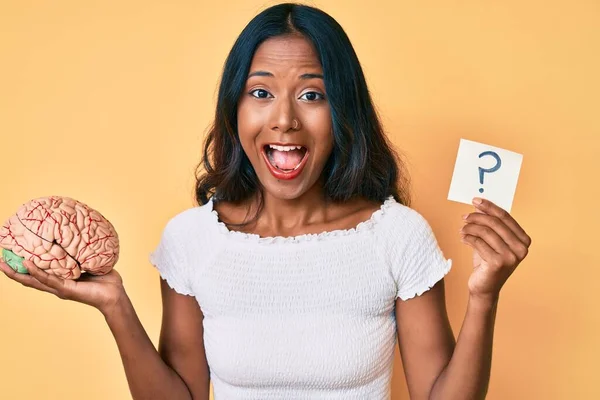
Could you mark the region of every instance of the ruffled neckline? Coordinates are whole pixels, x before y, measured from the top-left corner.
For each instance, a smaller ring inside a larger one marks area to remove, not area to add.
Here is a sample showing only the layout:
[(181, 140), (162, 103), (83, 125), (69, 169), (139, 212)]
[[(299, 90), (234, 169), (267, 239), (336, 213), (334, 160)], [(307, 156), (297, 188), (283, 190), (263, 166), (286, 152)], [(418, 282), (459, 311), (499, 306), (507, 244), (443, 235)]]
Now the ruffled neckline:
[(230, 238), (247, 242), (253, 242), (263, 244), (288, 243), (297, 243), (317, 241), (322, 241), (340, 237), (355, 235), (364, 232), (373, 231), (378, 221), (380, 221), (390, 207), (396, 202), (391, 194), (380, 206), (378, 210), (374, 211), (368, 219), (359, 223), (354, 228), (331, 230), (333, 231), (324, 231), (320, 233), (310, 233), (293, 236), (276, 236), (262, 237), (258, 234), (241, 232), (229, 229), (224, 222), (220, 221), (218, 212), (214, 208), (213, 198), (211, 197), (207, 204), (211, 221), (218, 229), (220, 233)]

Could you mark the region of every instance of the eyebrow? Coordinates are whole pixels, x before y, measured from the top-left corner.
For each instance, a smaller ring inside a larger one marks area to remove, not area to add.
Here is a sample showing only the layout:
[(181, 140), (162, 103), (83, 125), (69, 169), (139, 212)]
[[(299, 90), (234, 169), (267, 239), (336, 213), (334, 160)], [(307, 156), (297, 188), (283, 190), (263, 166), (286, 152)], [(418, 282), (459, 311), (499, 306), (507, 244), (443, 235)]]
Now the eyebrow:
[[(312, 79), (316, 78), (320, 79), (324, 79), (323, 75), (322, 74), (310, 73), (307, 73), (300, 75), (299, 78), (304, 80), (308, 79)], [(266, 71), (257, 71), (250, 73), (247, 78), (248, 80), (250, 77), (257, 76), (269, 77), (273, 77), (275, 76), (271, 73)]]

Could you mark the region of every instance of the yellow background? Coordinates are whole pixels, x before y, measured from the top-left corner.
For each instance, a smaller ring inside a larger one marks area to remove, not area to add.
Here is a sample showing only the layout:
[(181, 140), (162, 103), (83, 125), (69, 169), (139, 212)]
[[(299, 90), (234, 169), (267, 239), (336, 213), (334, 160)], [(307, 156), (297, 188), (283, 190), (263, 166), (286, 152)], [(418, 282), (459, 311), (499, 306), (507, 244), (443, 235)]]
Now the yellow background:
[[(388, 134), (408, 158), (413, 181), (414, 207), (429, 220), (447, 257), (455, 259), (447, 283), (448, 308), (455, 334), (459, 332), (465, 309), (472, 250), (459, 242), (460, 216), (473, 208), (446, 200), (460, 137), (523, 153), (524, 159), (512, 213), (533, 238), (531, 253), (503, 289), (498, 314), (489, 399), (600, 399), (597, 381), (600, 331), (599, 326), (598, 183), (600, 80), (600, 3), (594, 0), (463, 2), (361, 1), (336, 0), (311, 2), (333, 15), (347, 31), (357, 51)], [(202, 139), (213, 115), (218, 80), (225, 57), (238, 34), (250, 19), (273, 2), (253, 1), (0, 1), (0, 124), (1, 174), (0, 219), (8, 218), (22, 203), (35, 197), (54, 194), (74, 197), (101, 211), (118, 229), (122, 247), (119, 270), (139, 316), (153, 342), (157, 344), (161, 314), (158, 274), (146, 260), (168, 218), (192, 205), (193, 170), (200, 157)], [(1, 275), (0, 280), (0, 399), (130, 399), (117, 348), (101, 314), (90, 308), (23, 287)], [(408, 399), (398, 356), (395, 364), (393, 400)]]

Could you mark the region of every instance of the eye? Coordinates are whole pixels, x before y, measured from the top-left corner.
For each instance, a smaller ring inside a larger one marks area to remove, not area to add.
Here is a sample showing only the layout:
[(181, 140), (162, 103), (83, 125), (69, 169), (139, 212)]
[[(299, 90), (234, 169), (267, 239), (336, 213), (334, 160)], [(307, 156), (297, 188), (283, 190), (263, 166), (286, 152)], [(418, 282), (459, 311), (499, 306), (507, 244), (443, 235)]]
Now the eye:
[(264, 99), (269, 97), (270, 93), (263, 89), (255, 89), (248, 93), (252, 96), (257, 98)]
[[(310, 101), (310, 102), (324, 99), (326, 97), (322, 94), (317, 92), (311, 91), (312, 92), (307, 92), (300, 97), (301, 99), (306, 96), (305, 100)], [(319, 97), (320, 95), (320, 99)]]

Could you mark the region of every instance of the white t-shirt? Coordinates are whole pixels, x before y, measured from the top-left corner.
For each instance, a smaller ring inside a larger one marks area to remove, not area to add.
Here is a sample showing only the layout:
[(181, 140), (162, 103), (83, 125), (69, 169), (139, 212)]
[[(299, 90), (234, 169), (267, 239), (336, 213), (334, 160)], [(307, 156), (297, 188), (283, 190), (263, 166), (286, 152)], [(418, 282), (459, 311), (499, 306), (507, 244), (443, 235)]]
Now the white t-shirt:
[(397, 202), (390, 196), (370, 218), (351, 229), (287, 237), (264, 237), (230, 230), (219, 219), (211, 198), (207, 204), (185, 210), (170, 219), (150, 260), (171, 288), (182, 294), (195, 296), (204, 314), (204, 345), (216, 400), (257, 399), (389, 399), (396, 336), (395, 299), (407, 300), (428, 290), (449, 272), (453, 261), (445, 258), (428, 223), (418, 212)]

